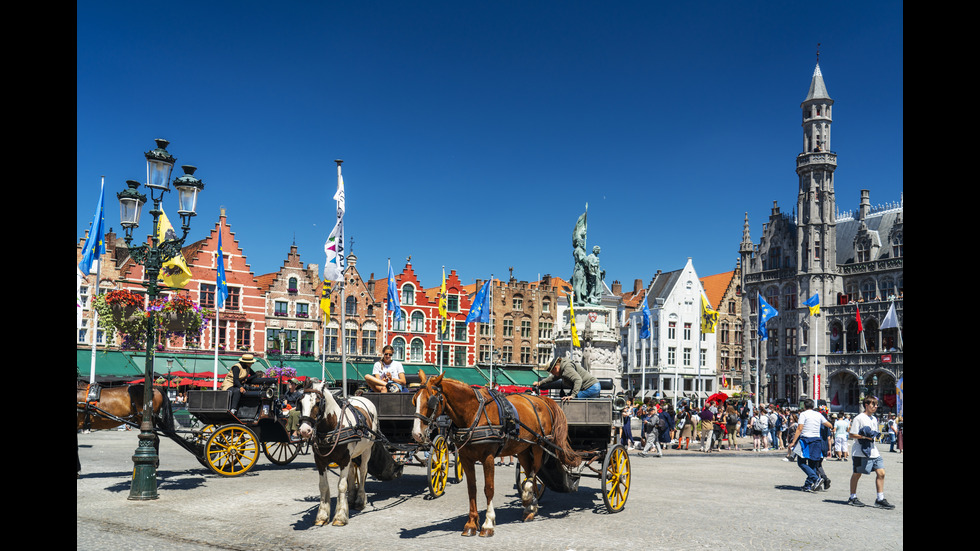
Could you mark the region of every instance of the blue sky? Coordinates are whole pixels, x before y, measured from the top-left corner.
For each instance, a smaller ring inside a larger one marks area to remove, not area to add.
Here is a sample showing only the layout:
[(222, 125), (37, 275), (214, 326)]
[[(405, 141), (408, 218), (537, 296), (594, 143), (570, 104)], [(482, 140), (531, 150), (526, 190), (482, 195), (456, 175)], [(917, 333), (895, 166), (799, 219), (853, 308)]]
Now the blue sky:
[[(188, 241), (204, 238), (223, 207), (255, 275), (277, 271), (294, 241), (305, 263), (324, 265), (323, 245), (335, 221), (336, 159), (342, 159), (347, 201), (346, 230), (363, 276), (384, 277), (388, 259), (400, 270), (409, 254), (424, 286), (438, 286), (442, 267), (457, 270), (464, 283), (508, 274), (529, 281), (548, 273), (568, 279), (572, 269), (571, 233), (578, 215), (589, 208), (588, 248), (599, 244), (607, 281), (650, 280), (656, 270), (679, 270), (690, 256), (700, 276), (729, 271), (736, 265), (745, 212), (756, 243), (775, 199), (784, 213), (794, 209), (797, 185), (795, 159), (803, 144), (800, 112), (820, 49), (820, 67), (835, 103), (832, 148), (838, 155), (836, 194), (839, 210), (855, 210), (861, 189), (870, 189), (872, 204), (899, 201), (903, 188), (903, 6), (901, 2), (586, 2), (572, 1), (282, 2), (149, 2), (77, 2), (77, 238), (88, 228), (105, 175), (108, 225), (121, 233), (115, 196), (128, 179), (145, 180), (144, 152), (154, 148), (153, 138), (167, 138), (178, 164), (193, 164), (205, 185)], [(176, 220), (176, 198), (171, 193), (163, 207)], [(148, 233), (148, 214), (136, 236)]]

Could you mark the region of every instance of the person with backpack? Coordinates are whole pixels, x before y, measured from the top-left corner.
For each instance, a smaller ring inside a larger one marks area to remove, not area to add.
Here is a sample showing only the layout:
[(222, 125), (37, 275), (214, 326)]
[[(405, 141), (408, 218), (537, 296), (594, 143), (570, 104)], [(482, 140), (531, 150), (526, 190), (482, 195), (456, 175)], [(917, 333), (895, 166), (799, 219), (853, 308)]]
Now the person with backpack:
[(740, 418), (733, 406), (729, 404), (726, 409), (724, 415), (725, 426), (727, 433), (727, 437), (729, 444), (729, 450), (738, 450), (737, 434)]

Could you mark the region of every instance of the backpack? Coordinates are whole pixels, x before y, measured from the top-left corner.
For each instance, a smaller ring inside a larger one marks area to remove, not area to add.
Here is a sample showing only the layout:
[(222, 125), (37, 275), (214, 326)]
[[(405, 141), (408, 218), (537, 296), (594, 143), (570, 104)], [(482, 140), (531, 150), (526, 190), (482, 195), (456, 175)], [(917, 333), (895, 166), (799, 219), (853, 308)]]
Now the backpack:
[(655, 423), (658, 430), (658, 431), (662, 431), (666, 429), (667, 425), (666, 421), (665, 420), (662, 416), (658, 415), (657, 418), (656, 423)]

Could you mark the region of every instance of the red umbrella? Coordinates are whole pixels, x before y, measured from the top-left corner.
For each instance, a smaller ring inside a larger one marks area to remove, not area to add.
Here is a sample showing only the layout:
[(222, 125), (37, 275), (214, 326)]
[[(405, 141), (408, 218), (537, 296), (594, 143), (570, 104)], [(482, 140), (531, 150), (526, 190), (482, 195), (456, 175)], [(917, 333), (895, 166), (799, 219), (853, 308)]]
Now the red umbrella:
[(728, 400), (729, 396), (724, 393), (719, 392), (714, 394), (707, 398), (706, 403), (717, 402), (720, 404), (724, 404)]

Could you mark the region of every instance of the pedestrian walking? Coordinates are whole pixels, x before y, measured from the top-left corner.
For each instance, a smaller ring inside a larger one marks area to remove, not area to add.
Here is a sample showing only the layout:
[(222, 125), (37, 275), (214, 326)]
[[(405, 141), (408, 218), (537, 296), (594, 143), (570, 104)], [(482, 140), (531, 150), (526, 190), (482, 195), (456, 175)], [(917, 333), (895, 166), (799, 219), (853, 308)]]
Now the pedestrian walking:
[(829, 449), (829, 440), (830, 432), (826, 432), (826, 438), (821, 438), (821, 426), (831, 430), (833, 425), (820, 413), (813, 409), (813, 399), (805, 399), (804, 404), (804, 411), (799, 414), (797, 426), (791, 445), (789, 457), (795, 456), (798, 466), (807, 476), (802, 490), (810, 492), (815, 491), (821, 487), (824, 479), (817, 469), (822, 470), (822, 461)]
[(866, 506), (857, 498), (857, 486), (862, 475), (875, 473), (876, 494), (875, 507), (886, 509), (894, 509), (893, 505), (888, 502), (884, 494), (885, 470), (882, 458), (875, 444), (875, 440), (879, 436), (877, 420), (874, 415), (878, 407), (878, 400), (874, 397), (866, 397), (863, 402), (864, 411), (852, 420), (849, 431), (849, 436), (854, 442), (851, 450), (853, 471), (850, 481), (850, 495), (848, 501), (849, 505), (861, 507)]

